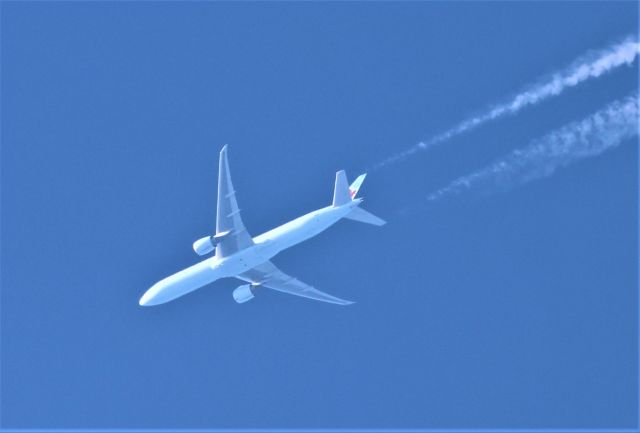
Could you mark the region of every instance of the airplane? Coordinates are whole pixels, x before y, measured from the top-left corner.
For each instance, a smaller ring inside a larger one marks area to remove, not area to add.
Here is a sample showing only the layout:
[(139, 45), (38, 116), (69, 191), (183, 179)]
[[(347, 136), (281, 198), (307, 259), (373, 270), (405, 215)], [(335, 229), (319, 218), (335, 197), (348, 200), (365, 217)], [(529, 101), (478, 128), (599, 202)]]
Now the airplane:
[(317, 235), (343, 218), (379, 226), (384, 225), (385, 221), (359, 207), (363, 199), (356, 196), (367, 174), (361, 175), (349, 186), (344, 169), (336, 173), (332, 204), (304, 215), (253, 238), (248, 233), (241, 218), (234, 188), (232, 184), (227, 156), (227, 144), (220, 151), (219, 163), (216, 230), (214, 235), (206, 236), (195, 241), (192, 246), (196, 254), (203, 256), (213, 252), (213, 256), (161, 280), (145, 292), (138, 302), (142, 306), (152, 306), (166, 303), (222, 278), (234, 277), (247, 283), (236, 288), (233, 292), (233, 298), (239, 304), (253, 299), (261, 287), (266, 287), (277, 291), (315, 300), (341, 305), (348, 305), (354, 302), (330, 295), (282, 272), (270, 260), (280, 252)]

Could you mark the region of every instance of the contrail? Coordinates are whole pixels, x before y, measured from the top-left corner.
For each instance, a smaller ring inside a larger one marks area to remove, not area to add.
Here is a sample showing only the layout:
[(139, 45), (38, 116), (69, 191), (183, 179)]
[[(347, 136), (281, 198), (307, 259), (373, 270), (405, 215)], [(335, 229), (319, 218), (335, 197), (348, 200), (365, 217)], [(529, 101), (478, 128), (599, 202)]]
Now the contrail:
[(473, 190), (484, 193), (506, 190), (515, 186), (552, 175), (558, 169), (578, 160), (598, 155), (617, 146), (625, 140), (638, 135), (638, 95), (637, 93), (620, 100), (615, 101), (584, 119), (567, 125), (546, 135), (540, 139), (534, 141), (526, 147), (514, 151), (483, 169), (457, 179), (445, 187), (430, 194), (427, 199), (431, 201)]
[(553, 96), (558, 95), (568, 88), (573, 87), (592, 78), (598, 77), (623, 65), (631, 65), (640, 52), (640, 43), (638, 43), (637, 36), (628, 36), (623, 41), (603, 50), (591, 52), (574, 61), (570, 66), (553, 74), (548, 78), (529, 86), (506, 102), (495, 105), (483, 113), (467, 119), (446, 131), (413, 146), (374, 165), (373, 170), (380, 169), (393, 163), (398, 162), (419, 151), (426, 150), (453, 137), (471, 130), (487, 122), (509, 115), (515, 114), (525, 107), (536, 104)]

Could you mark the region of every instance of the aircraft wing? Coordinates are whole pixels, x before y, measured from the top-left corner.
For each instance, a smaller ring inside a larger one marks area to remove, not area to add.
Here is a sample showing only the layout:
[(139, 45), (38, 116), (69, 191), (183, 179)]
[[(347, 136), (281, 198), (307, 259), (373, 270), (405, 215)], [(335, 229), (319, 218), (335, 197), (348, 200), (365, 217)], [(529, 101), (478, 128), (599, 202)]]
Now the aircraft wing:
[(213, 237), (217, 240), (216, 253), (220, 257), (224, 257), (246, 248), (252, 246), (253, 242), (242, 221), (231, 178), (227, 156), (227, 145), (226, 144), (220, 152), (219, 167), (217, 208), (216, 235)]
[(354, 302), (335, 297), (319, 290), (295, 278), (288, 275), (281, 271), (271, 262), (268, 261), (248, 271), (237, 276), (237, 278), (256, 284), (259, 284), (277, 291), (320, 301), (342, 305), (348, 305)]

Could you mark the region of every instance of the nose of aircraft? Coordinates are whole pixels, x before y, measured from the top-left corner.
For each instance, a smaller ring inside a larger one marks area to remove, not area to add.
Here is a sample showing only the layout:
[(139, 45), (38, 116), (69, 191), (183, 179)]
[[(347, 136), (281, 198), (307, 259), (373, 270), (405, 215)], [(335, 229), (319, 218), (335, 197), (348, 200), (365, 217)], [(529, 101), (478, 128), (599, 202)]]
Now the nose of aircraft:
[(158, 297), (161, 287), (157, 284), (146, 291), (140, 299), (138, 304), (141, 306), (149, 306), (156, 305), (160, 303)]
[(168, 280), (166, 279), (156, 283), (143, 294), (139, 301), (139, 306), (152, 306), (161, 304), (166, 302), (171, 299), (167, 299), (167, 289), (169, 289), (173, 286), (165, 280)]
[(142, 306), (146, 306), (150, 305), (150, 303), (153, 297), (153, 294), (150, 293), (150, 290), (147, 290), (140, 299), (139, 301), (139, 305)]

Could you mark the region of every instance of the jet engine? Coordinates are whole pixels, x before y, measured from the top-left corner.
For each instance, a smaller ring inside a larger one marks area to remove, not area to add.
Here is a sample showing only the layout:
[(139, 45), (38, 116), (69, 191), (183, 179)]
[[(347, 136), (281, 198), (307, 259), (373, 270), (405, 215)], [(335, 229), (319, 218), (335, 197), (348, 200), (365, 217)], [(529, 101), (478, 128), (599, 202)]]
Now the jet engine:
[(236, 288), (233, 292), (233, 296), (234, 300), (238, 303), (243, 303), (248, 301), (254, 298), (256, 285), (248, 284), (247, 285), (243, 285)]
[(207, 236), (197, 240), (193, 244), (193, 248), (196, 253), (200, 256), (204, 255), (209, 253), (215, 249), (215, 245), (213, 241), (213, 236)]

